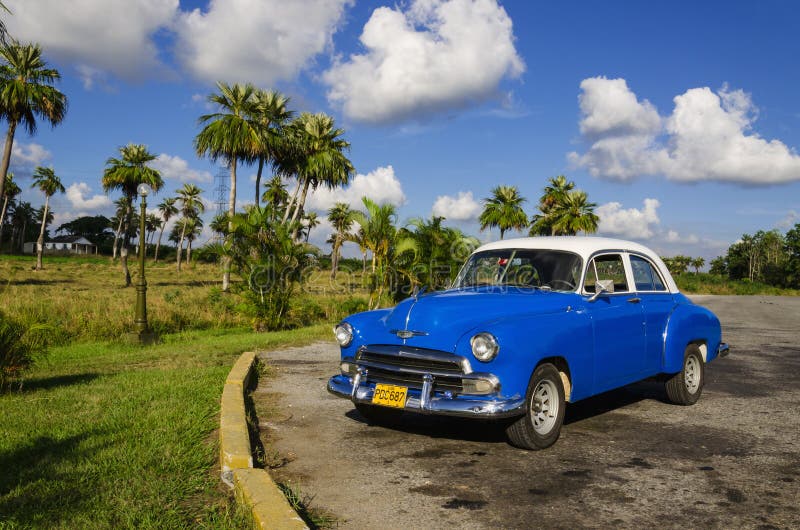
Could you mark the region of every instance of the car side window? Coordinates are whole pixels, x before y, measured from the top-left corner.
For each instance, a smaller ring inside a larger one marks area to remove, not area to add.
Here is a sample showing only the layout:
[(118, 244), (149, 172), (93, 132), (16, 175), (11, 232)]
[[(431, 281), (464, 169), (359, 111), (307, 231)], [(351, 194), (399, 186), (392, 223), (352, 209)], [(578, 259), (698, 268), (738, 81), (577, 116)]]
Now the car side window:
[(585, 292), (591, 293), (595, 293), (595, 286), (598, 280), (612, 280), (614, 285), (614, 292), (626, 292), (630, 291), (627, 280), (624, 266), (622, 256), (618, 254), (608, 254), (595, 257), (590, 263), (588, 268), (584, 285)]
[(650, 262), (642, 257), (631, 255), (630, 258), (631, 266), (637, 291), (665, 291), (666, 288), (658, 272)]

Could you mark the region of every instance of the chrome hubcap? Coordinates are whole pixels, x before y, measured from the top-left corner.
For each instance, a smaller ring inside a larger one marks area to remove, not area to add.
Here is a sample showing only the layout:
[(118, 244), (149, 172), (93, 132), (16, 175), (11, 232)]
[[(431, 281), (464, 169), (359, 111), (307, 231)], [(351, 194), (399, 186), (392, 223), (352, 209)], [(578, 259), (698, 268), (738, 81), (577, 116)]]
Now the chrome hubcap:
[(684, 383), (689, 393), (694, 394), (698, 389), (700, 384), (701, 370), (698, 360), (694, 356), (690, 356), (686, 360), (684, 368)]
[(531, 404), (531, 418), (534, 430), (537, 434), (544, 435), (548, 434), (554, 427), (559, 410), (558, 411), (559, 403), (557, 389), (554, 383), (548, 380), (543, 380), (538, 383), (533, 393)]

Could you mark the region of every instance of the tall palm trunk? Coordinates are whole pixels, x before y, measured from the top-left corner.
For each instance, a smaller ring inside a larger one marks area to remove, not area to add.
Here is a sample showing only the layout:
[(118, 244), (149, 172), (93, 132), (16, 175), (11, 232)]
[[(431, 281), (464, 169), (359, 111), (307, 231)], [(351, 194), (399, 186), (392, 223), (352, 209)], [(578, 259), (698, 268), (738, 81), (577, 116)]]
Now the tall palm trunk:
[(258, 161), (258, 168), (256, 176), (255, 191), (255, 205), (258, 207), (260, 204), (260, 188), (262, 176), (264, 165), (264, 160), (261, 156)]
[(0, 213), (0, 252), (2, 252), (2, 243), (4, 228), (5, 214), (6, 216), (8, 201), (9, 203), (9, 197), (5, 195), (2, 210)]
[(332, 258), (331, 279), (335, 279), (338, 267), (339, 259), (339, 252), (341, 244), (341, 236), (337, 233), (334, 243), (332, 251)]
[(112, 260), (116, 260), (118, 249), (119, 242), (121, 237), (121, 233), (123, 225), (124, 219), (124, 215), (122, 215), (119, 220), (118, 227), (115, 233), (115, 237), (113, 245), (112, 254)]
[(188, 265), (191, 269), (191, 260), (192, 244), (192, 240), (190, 237), (188, 240), (186, 254), (186, 259), (187, 267)]
[(47, 220), (47, 216), (49, 208), (49, 197), (47, 194), (45, 203), (40, 231), (39, 236), (37, 242), (37, 257), (36, 270), (42, 270), (43, 266), (42, 259), (44, 244), (44, 234)]
[(300, 178), (298, 177), (297, 183), (290, 200), (287, 204), (282, 220), (282, 224), (285, 224), (287, 221), (292, 207), (297, 199), (297, 196), (299, 192), (301, 184)]
[(5, 190), (5, 181), (10, 163), (10, 160), (17, 122), (13, 120), (10, 120), (4, 147), (2, 162), (0, 164), (0, 196), (4, 196)]
[(185, 222), (181, 231), (181, 235), (178, 243), (177, 252), (177, 271), (180, 272), (181, 270), (181, 261), (183, 249), (183, 243), (185, 236)]
[(23, 220), (23, 225), (22, 230), (19, 236), (19, 247), (20, 252), (22, 252), (24, 248), (24, 242), (25, 236), (27, 232), (27, 219)]
[(295, 223), (301, 210), (303, 209), (306, 199), (309, 187), (310, 187), (310, 180), (306, 179), (306, 180), (303, 186), (303, 191), (300, 200), (296, 203), (294, 212), (291, 219), (291, 224)]
[(125, 221), (123, 226), (122, 243), (120, 251), (120, 256), (122, 268), (125, 276), (125, 287), (128, 287), (132, 284), (130, 272), (128, 266), (128, 256), (130, 241), (130, 229), (132, 218), (132, 200), (129, 200), (126, 208)]
[(158, 263), (158, 255), (163, 234), (166, 225), (166, 221), (164, 221), (161, 228), (159, 236), (157, 242), (155, 251), (154, 262)]
[[(228, 226), (228, 233), (227, 238), (231, 238), (233, 231), (233, 218), (235, 214), (236, 184), (236, 158), (232, 158), (230, 162), (231, 172), (231, 183), (229, 197)], [(224, 256), (222, 262), (223, 270), (222, 292), (228, 292), (230, 287), (230, 277), (231, 259), (228, 255)]]

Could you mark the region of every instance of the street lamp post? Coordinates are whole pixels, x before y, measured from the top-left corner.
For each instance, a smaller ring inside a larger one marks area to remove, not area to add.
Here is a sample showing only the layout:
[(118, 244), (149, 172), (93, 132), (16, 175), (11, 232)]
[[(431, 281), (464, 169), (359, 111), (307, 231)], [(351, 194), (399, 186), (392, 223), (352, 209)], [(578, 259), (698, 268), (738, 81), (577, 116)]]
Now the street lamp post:
[(146, 299), (147, 283), (145, 277), (145, 254), (146, 250), (145, 241), (146, 198), (150, 191), (149, 185), (143, 183), (138, 186), (137, 191), (141, 198), (140, 205), (139, 255), (139, 277), (136, 289), (135, 331), (130, 334), (132, 341), (142, 344), (152, 344), (155, 340), (155, 335), (148, 327), (147, 316)]

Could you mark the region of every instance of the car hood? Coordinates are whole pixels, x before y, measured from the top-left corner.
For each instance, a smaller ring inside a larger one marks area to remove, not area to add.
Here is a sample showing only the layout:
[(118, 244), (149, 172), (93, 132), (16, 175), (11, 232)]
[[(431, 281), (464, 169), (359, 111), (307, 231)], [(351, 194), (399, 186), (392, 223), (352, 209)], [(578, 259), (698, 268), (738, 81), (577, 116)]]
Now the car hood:
[[(427, 294), (416, 299), (412, 297), (401, 302), (382, 319), (384, 327), (381, 338), (371, 337), (389, 343), (400, 343), (418, 347), (454, 351), (459, 338), (467, 332), (483, 325), (490, 331), (489, 325), (494, 321), (507, 317), (542, 314), (565, 311), (574, 300), (574, 293), (559, 293), (529, 289), (501, 289), (492, 287), (456, 289)], [(396, 336), (396, 330), (414, 331), (418, 334), (403, 341)]]

